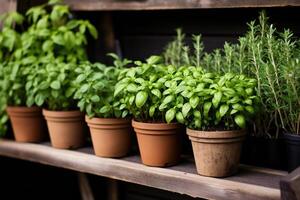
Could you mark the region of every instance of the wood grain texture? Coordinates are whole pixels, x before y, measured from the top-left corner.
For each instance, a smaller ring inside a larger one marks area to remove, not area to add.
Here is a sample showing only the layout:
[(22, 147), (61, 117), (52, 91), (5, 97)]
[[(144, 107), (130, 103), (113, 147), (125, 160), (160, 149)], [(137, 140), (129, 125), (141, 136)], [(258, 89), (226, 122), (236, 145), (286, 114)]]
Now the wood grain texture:
[(252, 0), (84, 0), (86, 1), (78, 0), (65, 0), (66, 3), (70, 5), (73, 10), (83, 11), (100, 10), (160, 10), (169, 9), (167, 10), (176, 9), (188, 9), (211, 8), (237, 8), (260, 7), (279, 7), (296, 6), (300, 6), (300, 2), (297, 0), (270, 0), (266, 1)]
[(17, 0), (1, 0), (0, 13), (1, 14), (2, 14), (9, 11), (16, 11), (17, 7)]
[(281, 199), (284, 200), (300, 200), (300, 167), (299, 167), (287, 176), (283, 178), (280, 182), (281, 194)]
[(96, 157), (93, 153), (92, 148), (88, 147), (76, 151), (62, 150), (51, 148), (49, 143), (39, 144), (17, 143), (13, 141), (4, 140), (0, 140), (0, 155), (31, 161), (53, 166), (74, 170), (80, 172), (88, 173), (128, 182), (175, 192), (188, 195), (194, 197), (199, 197), (207, 199), (241, 199), (245, 200), (249, 199), (253, 200), (262, 199), (280, 199), (279, 180), (287, 173), (271, 170), (264, 170), (260, 171), (255, 168), (244, 167), (240, 167), (239, 173), (235, 176), (222, 179), (210, 178), (197, 175), (194, 163), (190, 158), (183, 158), (183, 161), (177, 166), (166, 168), (161, 168), (149, 167), (142, 165), (139, 156), (130, 156), (123, 159), (113, 159)]

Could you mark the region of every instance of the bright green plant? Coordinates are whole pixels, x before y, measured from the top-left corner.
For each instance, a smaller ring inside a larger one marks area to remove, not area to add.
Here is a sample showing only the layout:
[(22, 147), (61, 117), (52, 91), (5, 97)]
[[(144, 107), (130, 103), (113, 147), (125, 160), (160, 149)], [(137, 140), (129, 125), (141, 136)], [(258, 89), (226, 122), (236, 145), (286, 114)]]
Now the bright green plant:
[[(199, 65), (192, 64), (195, 66), (201, 66), (206, 71), (221, 74), (232, 73), (244, 75), (257, 79), (257, 91), (259, 106), (258, 112), (255, 123), (253, 125), (253, 134), (260, 136), (267, 136), (271, 138), (277, 138), (282, 131), (292, 133), (300, 134), (300, 111), (299, 90), (300, 86), (299, 75), (299, 55), (299, 40), (295, 39), (291, 31), (285, 30), (282, 32), (278, 32), (273, 25), (268, 23), (268, 19), (265, 12), (261, 12), (258, 22), (253, 21), (248, 24), (249, 28), (246, 34), (238, 39), (238, 43), (232, 44), (226, 42), (223, 48), (216, 49), (210, 53), (198, 53), (200, 60)], [(173, 63), (181, 65), (185, 65), (188, 63), (197, 63), (186, 60), (193, 60), (193, 53), (188, 52), (189, 47), (185, 44), (184, 37), (185, 36), (182, 32), (178, 32), (178, 37), (168, 45), (164, 54), (166, 63)], [(201, 41), (194, 40), (193, 46), (198, 46), (198, 49), (202, 49)], [(179, 57), (181, 62), (177, 62)]]
[(172, 65), (177, 67), (177, 68), (181, 66), (197, 66), (197, 67), (201, 66), (201, 61), (203, 56), (205, 55), (204, 50), (204, 46), (203, 44), (201, 35), (192, 35), (192, 38), (193, 44), (191, 49), (186, 43), (186, 36), (179, 27), (176, 31), (177, 35), (174, 40), (169, 43), (168, 44), (165, 49), (163, 53), (164, 63), (167, 65)]
[[(28, 18), (28, 30), (23, 30), (22, 23), (25, 18), (16, 12), (9, 13), (2, 16), (3, 26), (0, 35), (0, 59), (1, 63), (0, 72), (0, 92), (1, 96), (0, 103), (0, 131), (5, 130), (5, 124), (7, 117), (5, 112), (6, 104), (14, 106), (26, 106), (41, 105), (46, 101), (46, 106), (50, 109), (65, 109), (74, 107), (74, 101), (70, 100), (69, 91), (67, 96), (62, 96), (70, 86), (65, 79), (72, 77), (71, 68), (75, 68), (73, 63), (77, 63), (87, 58), (85, 51), (85, 46), (87, 43), (86, 34), (87, 30), (95, 39), (97, 36), (97, 31), (88, 21), (73, 19), (67, 5), (62, 4), (60, 0), (51, 0), (46, 4), (30, 8), (26, 14)], [(16, 31), (16, 25), (21, 27), (17, 29), (24, 31), (21, 33)], [(63, 67), (57, 71), (56, 67)], [(51, 81), (50, 85), (46, 81)], [(46, 91), (50, 93), (45, 95)], [(66, 74), (69, 70), (70, 74)], [(57, 77), (53, 77), (55, 73)], [(59, 88), (63, 86), (67, 88)]]
[(26, 16), (28, 17), (30, 25), (27, 32), (23, 33), (23, 45), (22, 54), (23, 56), (28, 54), (36, 56), (40, 58), (44, 56), (51, 56), (55, 58), (59, 58), (61, 61), (70, 62), (77, 62), (86, 59), (85, 45), (87, 44), (86, 32), (88, 31), (95, 38), (97, 38), (97, 31), (93, 25), (86, 20), (82, 20), (74, 19), (71, 14), (67, 5), (62, 4), (60, 0), (51, 0), (46, 4), (41, 5), (32, 8), (27, 11)]
[[(21, 84), (23, 84), (23, 80), (17, 78), (19, 73), (18, 66), (17, 62), (13, 64), (9, 62), (12, 62), (18, 56), (16, 50), (20, 48), (20, 40), (21, 34), (16, 29), (22, 29), (22, 25), (24, 18), (22, 15), (16, 12), (11, 12), (13, 13), (8, 13), (1, 16), (2, 27), (0, 33), (0, 63), (1, 61), (0, 68), (0, 136), (4, 135), (7, 129), (7, 122), (8, 118), (5, 110), (7, 103), (12, 104), (14, 103), (15, 98), (11, 97), (15, 90), (20, 94), (21, 92), (19, 89)], [(13, 90), (12, 92), (9, 90)]]
[(235, 75), (231, 73), (227, 73), (222, 76), (209, 73), (195, 74), (197, 68), (193, 67), (189, 67), (188, 69), (192, 75), (183, 77), (185, 78), (179, 83), (178, 88), (183, 88), (180, 94), (184, 99), (181, 113), (183, 114), (184, 122), (189, 128), (200, 130), (233, 130), (243, 128), (246, 126), (246, 121), (254, 114), (256, 98), (255, 93), (255, 89), (256, 83), (255, 79), (246, 78), (244, 75)]
[(28, 75), (26, 84), (27, 98), (27, 106), (37, 105), (38, 106), (43, 106), (48, 109), (58, 111), (72, 110), (76, 109), (76, 102), (73, 97), (76, 88), (73, 82), (77, 76), (76, 72), (75, 72), (77, 65), (73, 63), (64, 63), (57, 59), (48, 61), (44, 59), (43, 63), (33, 65), (32, 72)]
[(268, 25), (265, 13), (262, 13), (258, 25), (253, 22), (249, 24), (250, 30), (246, 37), (248, 43), (249, 53), (252, 66), (249, 67), (258, 81), (257, 91), (260, 98), (262, 114), (261, 113), (262, 118), (258, 121), (260, 129), (267, 133), (271, 137), (277, 137), (281, 131), (299, 134), (300, 112), (299, 107), (300, 103), (299, 98), (299, 84), (300, 86), (299, 73), (300, 68), (299, 61), (299, 47), (293, 37), (293, 35), (288, 29), (281, 33), (277, 32), (273, 25)]
[(87, 30), (95, 39), (97, 36), (97, 31), (88, 21), (73, 19), (68, 6), (62, 4), (57, 0), (52, 0), (45, 4), (29, 9), (27, 15), (31, 24), (27, 32), (23, 33), (22, 38), (23, 43), (22, 54), (33, 60), (30, 64), (30, 69), (26, 81), (25, 87), (27, 94), (26, 105), (31, 106), (35, 105), (40, 106), (44, 106), (51, 110), (69, 110), (76, 109), (77, 102), (72, 98), (76, 89), (73, 82), (77, 76), (75, 70), (80, 62), (87, 60), (85, 49), (87, 42), (86, 34)]
[(76, 86), (75, 99), (78, 99), (78, 106), (82, 112), (84, 110), (89, 117), (108, 118), (124, 118), (128, 116), (129, 112), (126, 108), (124, 100), (114, 96), (114, 91), (116, 83), (117, 85), (119, 75), (121, 70), (132, 62), (126, 59), (122, 60), (114, 54), (110, 54), (114, 59), (114, 66), (110, 67), (100, 63), (90, 64), (92, 63), (85, 63), (81, 65), (75, 70), (78, 75), (74, 82)]
[[(161, 58), (157, 56), (151, 56), (146, 63), (138, 61), (135, 62), (136, 66), (131, 68), (122, 70), (120, 74), (120, 80), (116, 86), (114, 94), (115, 97), (119, 97), (120, 99), (136, 120), (146, 122), (165, 122), (169, 123), (175, 120), (176, 112), (175, 108), (183, 101), (182, 97), (177, 98), (175, 91), (177, 84), (173, 80), (176, 76), (176, 68), (173, 66), (166, 66), (161, 64)], [(177, 76), (178, 80), (180, 80), (181, 76)]]

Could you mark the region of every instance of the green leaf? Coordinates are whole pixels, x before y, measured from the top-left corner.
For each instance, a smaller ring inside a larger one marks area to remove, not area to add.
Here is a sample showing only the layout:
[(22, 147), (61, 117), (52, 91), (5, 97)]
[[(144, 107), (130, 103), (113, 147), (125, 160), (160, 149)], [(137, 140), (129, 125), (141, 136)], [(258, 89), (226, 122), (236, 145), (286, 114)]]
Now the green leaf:
[(252, 114), (256, 113), (255, 112), (253, 107), (251, 106), (247, 106), (245, 107), (246, 111), (247, 111)]
[(229, 109), (229, 106), (226, 104), (222, 104), (220, 107), (219, 111), (220, 115), (220, 119), (221, 118), (226, 114)]
[(93, 37), (95, 39), (97, 39), (98, 35), (97, 29), (92, 25), (90, 24), (89, 23), (87, 27), (90, 33)]
[(117, 84), (115, 88), (114, 94), (115, 98), (127, 85), (128, 84)]
[(76, 88), (73, 88), (71, 87), (67, 89), (65, 94), (67, 98), (71, 97), (76, 90)]
[(210, 102), (205, 102), (203, 108), (203, 112), (205, 117), (208, 117), (208, 114), (212, 105), (212, 103)]
[(110, 111), (110, 106), (104, 105), (106, 106), (104, 106), (98, 111), (101, 113), (106, 113)]
[(122, 118), (125, 118), (128, 114), (129, 113), (128, 110), (124, 110), (122, 113)]
[(182, 108), (182, 112), (184, 119), (186, 117), (189, 112), (191, 108), (191, 105), (189, 103), (185, 103)]
[(249, 105), (252, 105), (252, 99), (246, 99), (244, 102)]
[(200, 99), (198, 96), (194, 96), (196, 97), (191, 97), (189, 101), (190, 104), (192, 108), (196, 108), (198, 106)]
[(195, 118), (199, 120), (201, 120), (201, 115), (200, 111), (196, 110), (195, 109), (194, 113), (193, 113)]
[(44, 96), (40, 94), (38, 94), (35, 98), (35, 102), (37, 106), (42, 106), (44, 102)]
[(87, 84), (85, 84), (81, 86), (79, 90), (81, 93), (84, 93), (88, 91), (89, 87), (89, 85)]
[(130, 83), (127, 87), (127, 89), (128, 91), (133, 93), (137, 91), (137, 85), (132, 83)]
[(153, 117), (154, 114), (156, 109), (156, 105), (155, 107), (154, 105), (150, 107), (149, 112), (149, 116), (152, 117)]
[(122, 110), (125, 108), (126, 108), (126, 104), (122, 103), (124, 104), (121, 104), (119, 109)]
[(80, 74), (76, 79), (77, 84), (78, 83), (82, 83), (81, 82), (86, 79), (86, 75), (84, 74)]
[(141, 92), (138, 92), (136, 96), (135, 101), (137, 108), (141, 108), (146, 102), (148, 98), (148, 93), (144, 91), (139, 91)]
[(214, 95), (213, 100), (212, 98), (212, 103), (215, 108), (217, 108), (221, 100), (222, 96), (222, 92), (218, 91), (220, 92), (216, 92)]
[(50, 85), (50, 86), (52, 89), (56, 89), (56, 90), (60, 89), (61, 85), (59, 81), (53, 81)]
[(98, 95), (94, 95), (91, 97), (91, 101), (95, 103), (98, 103), (100, 101), (100, 97)]
[(236, 124), (241, 128), (245, 128), (245, 117), (242, 115), (237, 115), (237, 117), (236, 115), (234, 119)]
[(164, 104), (168, 104), (174, 100), (174, 96), (172, 95), (168, 95), (168, 96), (164, 98), (163, 103)]
[(238, 112), (238, 110), (233, 109), (232, 111), (231, 109), (230, 115), (232, 115)]
[(170, 109), (166, 112), (165, 116), (167, 124), (168, 123), (170, 123), (175, 117), (176, 112), (174, 108), (171, 109)]
[(153, 94), (160, 99), (161, 98), (161, 94), (160, 90), (156, 89), (152, 89), (151, 92)]
[(233, 109), (240, 111), (243, 111), (244, 109), (242, 105), (235, 103), (237, 104), (234, 104), (232, 105)]
[(178, 122), (183, 124), (184, 122), (184, 118), (182, 112), (177, 112), (176, 115), (176, 119)]
[(152, 65), (157, 63), (161, 61), (162, 58), (159, 56), (152, 56), (146, 60), (148, 64)]

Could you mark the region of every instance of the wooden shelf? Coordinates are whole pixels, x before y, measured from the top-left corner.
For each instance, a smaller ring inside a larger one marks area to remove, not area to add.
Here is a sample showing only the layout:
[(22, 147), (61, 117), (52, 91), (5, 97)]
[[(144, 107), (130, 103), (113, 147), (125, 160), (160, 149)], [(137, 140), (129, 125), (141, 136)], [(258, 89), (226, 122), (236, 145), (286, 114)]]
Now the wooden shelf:
[(91, 147), (82, 148), (76, 151), (55, 149), (51, 147), (49, 143), (38, 144), (22, 143), (18, 143), (13, 141), (0, 139), (0, 155), (44, 164), (96, 175), (156, 188), (188, 195), (194, 197), (199, 197), (209, 199), (250, 199), (254, 200), (263, 199), (280, 199), (279, 180), (288, 174), (282, 171), (245, 166), (240, 166), (239, 173), (231, 177), (220, 179), (201, 176), (197, 175), (193, 160), (189, 158), (183, 158), (181, 163), (176, 166), (168, 168), (163, 168), (149, 167), (142, 165), (139, 156), (134, 155), (121, 159), (100, 158), (94, 155)]
[(102, 11), (125, 10), (163, 10), (186, 9), (190, 9), (213, 8), (246, 8), (255, 7), (259, 8), (268, 7), (279, 7), (296, 6), (300, 6), (300, 1), (296, 0), (270, 0), (266, 1), (248, 0), (83, 0), (65, 0), (65, 2), (71, 6), (72, 10), (83, 11), (97, 11), (104, 10)]

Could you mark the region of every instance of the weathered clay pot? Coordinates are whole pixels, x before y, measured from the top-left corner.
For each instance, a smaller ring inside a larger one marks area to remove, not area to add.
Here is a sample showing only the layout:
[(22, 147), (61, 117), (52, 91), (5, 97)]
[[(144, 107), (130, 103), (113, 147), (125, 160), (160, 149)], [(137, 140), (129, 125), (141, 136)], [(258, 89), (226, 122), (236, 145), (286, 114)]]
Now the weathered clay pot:
[(43, 114), (45, 117), (47, 122), (51, 143), (53, 147), (63, 149), (73, 149), (78, 148), (84, 145), (85, 141), (84, 126), (84, 116), (82, 112), (78, 111), (50, 111), (44, 109)]
[(86, 121), (90, 129), (92, 141), (95, 153), (97, 156), (106, 157), (122, 157), (128, 154), (130, 148), (132, 128), (131, 125), (131, 119), (102, 118), (90, 118), (86, 116)]
[(9, 116), (12, 126), (15, 139), (18, 142), (39, 142), (43, 141), (46, 137), (47, 133), (46, 124), (42, 114), (42, 110), (40, 108), (36, 107), (7, 107), (7, 112)]
[(245, 137), (245, 130), (233, 131), (199, 131), (187, 129), (187, 133), (189, 137), (192, 142), (193, 151), (195, 159), (197, 170), (198, 173), (205, 176), (216, 177), (224, 177), (229, 176), (237, 172), (238, 167), (239, 163), (242, 143)]
[(171, 166), (176, 164), (180, 160), (181, 146), (180, 124), (174, 123), (170, 124), (162, 123), (146, 123), (138, 122), (132, 119), (132, 125), (137, 135), (138, 143), (139, 148), (143, 164), (150, 166), (163, 167)]

